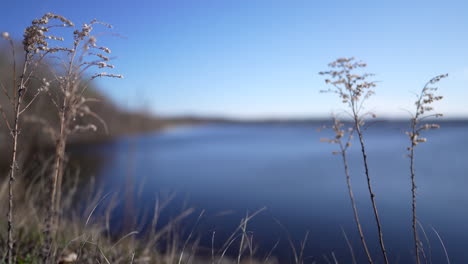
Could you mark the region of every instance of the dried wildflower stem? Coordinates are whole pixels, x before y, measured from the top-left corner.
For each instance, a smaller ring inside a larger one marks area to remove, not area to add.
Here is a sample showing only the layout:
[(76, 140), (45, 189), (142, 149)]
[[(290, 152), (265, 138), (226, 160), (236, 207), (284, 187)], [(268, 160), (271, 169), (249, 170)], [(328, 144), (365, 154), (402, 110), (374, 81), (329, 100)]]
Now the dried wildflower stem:
[[(63, 110), (61, 110), (60, 119), (61, 126), (59, 135), (57, 139), (56, 144), (55, 156), (53, 166), (53, 173), (51, 179), (50, 203), (49, 206), (49, 214), (47, 219), (46, 230), (46, 234), (47, 256), (50, 255), (52, 240), (55, 236), (55, 231), (58, 227), (58, 215), (59, 213), (57, 209), (57, 192), (59, 180), (57, 179), (61, 178), (62, 166), (64, 156), (65, 148), (65, 135), (64, 130), (63, 123), (65, 119)], [(62, 105), (66, 107), (66, 104)]]
[(379, 242), (384, 260), (388, 264), (388, 259), (383, 239), (383, 235), (380, 218), (378, 212), (375, 199), (375, 194), (372, 187), (371, 180), (369, 173), (367, 157), (367, 153), (365, 149), (365, 146), (361, 129), (358, 118), (355, 114), (354, 118), (355, 126), (358, 136), (361, 148), (361, 149), (367, 182), (368, 189), (370, 196), (374, 214), (377, 226), (379, 238)]
[(425, 113), (434, 110), (429, 105), (436, 101), (441, 100), (443, 96), (434, 96), (433, 91), (437, 91), (437, 88), (433, 88), (428, 86), (438, 82), (449, 75), (444, 75), (440, 75), (433, 78), (428, 82), (427, 82), (418, 96), (417, 100), (415, 103), (416, 107), (415, 112), (411, 119), (411, 123), (410, 127), (411, 131), (406, 133), (409, 137), (411, 146), (407, 148), (409, 152), (408, 156), (410, 160), (411, 187), (412, 195), (412, 224), (414, 244), (416, 264), (420, 264), (420, 251), (423, 253), (422, 249), (420, 249), (420, 241), (418, 236), (417, 227), (416, 196), (416, 184), (414, 162), (415, 147), (420, 143), (426, 142), (426, 138), (420, 138), (420, 133), (425, 130), (434, 129), (438, 129), (440, 125), (434, 124), (418, 125), (424, 118), (432, 116), (440, 118), (441, 114), (429, 115), (425, 115)]
[[(338, 144), (340, 151), (333, 153), (336, 154), (340, 154), (341, 156), (344, 167), (344, 172), (351, 204), (356, 225), (360, 238), (360, 240), (365, 252), (369, 263), (372, 264), (373, 262), (371, 255), (368, 249), (367, 245), (360, 221), (357, 206), (355, 200), (351, 182), (351, 177), (349, 171), (347, 156), (347, 150), (351, 145), (351, 141), (353, 137), (353, 130), (351, 127), (347, 132), (341, 128), (345, 125), (334, 117), (333, 120), (334, 123), (332, 127), (335, 133), (335, 139), (323, 139), (320, 141), (325, 141), (330, 143), (334, 143)], [(348, 132), (348, 136), (345, 145), (342, 140), (342, 139)]]
[(16, 175), (18, 169), (17, 158), (17, 153), (19, 130), (19, 123), (20, 107), (22, 103), (22, 93), (24, 89), (24, 78), (28, 64), (26, 60), (23, 67), (23, 71), (20, 80), (20, 85), (17, 96), (15, 92), (15, 99), (14, 120), (13, 122), (14, 126), (12, 131), (11, 131), (13, 139), (12, 158), (10, 171), (9, 184), (9, 197), (8, 220), (8, 263), (13, 263), (13, 242), (14, 244), (13, 235), (13, 187)]
[(36, 97), (34, 97), (22, 110), (21, 108), (24, 102), (24, 98), (28, 89), (26, 85), (29, 79), (29, 75), (26, 74), (33, 59), (33, 55), (30, 52), (26, 51), (22, 72), (19, 81), (19, 86), (17, 82), (16, 71), (16, 61), (13, 41), (8, 37), (7, 39), (10, 43), (13, 59), (13, 75), (12, 96), (8, 96), (8, 92), (5, 88), (5, 93), (8, 97), (13, 107), (13, 124), (10, 123), (1, 105), (0, 108), (4, 120), (8, 128), (9, 128), (12, 139), (12, 148), (9, 178), (9, 191), (8, 189), (9, 196), (7, 220), (8, 224), (7, 247), (8, 245), (7, 254), (7, 263), (14, 263), (13, 249), (14, 245), (14, 239), (13, 235), (14, 223), (13, 215), (14, 211), (14, 199), (13, 195), (14, 183), (18, 175), (19, 166), (17, 161), (18, 145), (20, 130), (19, 121), (20, 123), (20, 117), (23, 112), (27, 110)]
[(414, 148), (412, 148), (409, 155), (410, 155), (410, 168), (411, 178), (412, 186), (411, 184), (412, 198), (412, 224), (413, 234), (414, 244), (416, 263), (420, 264), (419, 251), (419, 241), (416, 223), (417, 222), (416, 205), (416, 187), (415, 180), (414, 159)]
[[(384, 243), (383, 239), (383, 235), (381, 223), (376, 204), (375, 198), (375, 194), (372, 187), (371, 180), (369, 173), (367, 154), (365, 147), (362, 130), (361, 126), (363, 123), (359, 114), (359, 109), (357, 105), (357, 101), (351, 99), (352, 113), (354, 122), (354, 126), (359, 139), (365, 172), (367, 183), (375, 219), (378, 231), (379, 242), (384, 260), (386, 264), (389, 263)], [(351, 88), (351, 81), (347, 77), (348, 81), (347, 86)], [(349, 95), (352, 97), (353, 95)]]
[(326, 79), (325, 82), (332, 85), (335, 88), (324, 91), (325, 92), (332, 92), (338, 94), (343, 103), (347, 105), (351, 110), (351, 114), (354, 124), (354, 128), (359, 138), (359, 139), (367, 183), (378, 232), (380, 246), (383, 258), (385, 263), (388, 264), (388, 258), (383, 239), (383, 235), (380, 218), (378, 212), (375, 199), (375, 194), (372, 187), (368, 166), (367, 153), (365, 147), (362, 130), (362, 126), (364, 123), (364, 119), (365, 114), (361, 116), (361, 111), (363, 107), (363, 103), (374, 93), (372, 89), (376, 86), (375, 81), (368, 81), (366, 80), (374, 74), (367, 74), (369, 73), (358, 74), (352, 73), (357, 69), (366, 67), (368, 64), (361, 62), (356, 62), (354, 58), (341, 58), (329, 64), (329, 66), (332, 70), (324, 72), (320, 72), (321, 75), (329, 75), (332, 79)]
[[(413, 142), (410, 144), (412, 145), (409, 156), (410, 160), (410, 167), (411, 181), (412, 203), (412, 224), (414, 244), (416, 263), (420, 264), (419, 249), (419, 241), (416, 223), (417, 223), (416, 204), (416, 186), (415, 181), (414, 158), (414, 149)], [(411, 121), (411, 129), (413, 136), (416, 132), (416, 129), (418, 116), (418, 112)]]
[[(56, 40), (63, 41), (63, 38), (44, 34), (54, 27), (72, 27), (74, 24), (70, 21), (62, 16), (50, 13), (47, 13), (40, 19), (33, 20), (31, 26), (27, 27), (24, 34), (23, 45), (27, 57), (26, 62), (30, 57), (31, 61), (36, 53), (39, 57), (39, 58), (35, 65), (36, 66), (42, 61), (47, 54), (62, 51), (68, 51), (68, 49), (59, 47), (53, 48), (49, 48), (48, 40)], [(54, 227), (53, 223), (53, 214), (54, 210), (52, 205), (52, 209), (49, 209), (49, 213), (46, 222), (45, 241), (43, 250), (44, 258), (44, 262), (48, 264), (51, 250), (51, 235)], [(44, 89), (41, 87), (33, 97), (30, 103), (25, 106), (23, 110), (19, 111), (21, 107), (17, 106), (18, 116), (24, 112), (38, 96), (41, 91), (44, 90), (48, 91), (50, 83), (43, 79)], [(28, 90), (20, 88), (19, 96), (24, 96)], [(50, 25), (51, 20), (56, 20), (60, 21), (60, 25)], [(26, 81), (30, 79), (34, 71), (30, 71)], [(23, 80), (26, 72), (24, 71), (21, 77)], [(52, 188), (51, 193), (54, 193), (55, 188)], [(24, 85), (22, 80), (21, 87), (25, 86)]]
[[(69, 108), (69, 103), (70, 97), (64, 94), (59, 110), (59, 123), (60, 127), (56, 139), (55, 158), (54, 156), (53, 171), (51, 177), (51, 185), (49, 211), (47, 220), (46, 239), (46, 245), (48, 254), (46, 254), (46, 260), (55, 258), (55, 252), (51, 250), (52, 248), (52, 242), (56, 235), (55, 231), (58, 229), (60, 223), (59, 219), (61, 214), (60, 210), (61, 190), (63, 174), (63, 165), (65, 157), (65, 152), (68, 135), (67, 127), (69, 122), (69, 117), (70, 113)], [(76, 55), (78, 43), (75, 43), (68, 66), (66, 77), (66, 83), (64, 89), (65, 91), (69, 91), (73, 81), (74, 76), (73, 72), (74, 66), (74, 62)]]
[[(51, 194), (51, 203), (54, 207), (54, 214), (56, 218), (56, 225), (59, 225), (58, 219), (60, 216), (60, 210), (61, 192), (63, 173), (63, 164), (65, 157), (65, 151), (68, 134), (67, 127), (69, 122), (69, 118), (70, 112), (66, 110), (69, 106), (69, 96), (64, 96), (63, 100), (62, 105), (59, 111), (60, 113), (60, 128), (57, 141), (54, 168), (53, 183), (54, 181), (53, 190), (54, 194)], [(76, 55), (77, 45), (75, 45), (69, 65), (67, 76), (67, 84), (66, 90), (69, 90), (72, 85), (74, 75), (73, 74), (74, 62)]]
[[(96, 38), (90, 34), (93, 29), (93, 24), (104, 24), (94, 20), (88, 24), (84, 24), (80, 30), (76, 29), (73, 33), (74, 42), (71, 48), (60, 48), (61, 51), (68, 52), (67, 62), (62, 61), (65, 69), (63, 76), (55, 76), (58, 83), (58, 92), (60, 95), (58, 101), (51, 93), (47, 93), (54, 104), (58, 108), (59, 120), (58, 131), (53, 133), (56, 144), (54, 163), (51, 175), (51, 184), (50, 201), (47, 222), (45, 250), (45, 261), (54, 260), (55, 256), (55, 252), (51, 251), (53, 239), (56, 237), (55, 230), (60, 224), (62, 183), (64, 164), (66, 160), (66, 146), (69, 136), (74, 133), (97, 129), (95, 125), (91, 124), (84, 125), (78, 124), (73, 125), (76, 120), (84, 116), (90, 116), (102, 123), (105, 123), (100, 117), (90, 110), (86, 104), (94, 100), (86, 98), (83, 94), (88, 84), (83, 82), (84, 79), (83, 74), (92, 67), (105, 68), (103, 67), (113, 68), (115, 66), (105, 63), (110, 59), (102, 54), (89, 52), (89, 50), (98, 50), (107, 53), (111, 53), (110, 49), (96, 45)], [(92, 75), (91, 80), (97, 77), (115, 77), (122, 78), (122, 76), (113, 74), (102, 73)], [(90, 56), (92, 56), (93, 61), (88, 61)], [(96, 56), (100, 59), (96, 61), (94, 56)]]
[[(38, 93), (21, 109), (28, 90), (27, 82), (28, 83), (32, 74), (34, 73), (34, 69), (39, 63), (45, 54), (39, 59), (37, 63), (33, 64), (34, 54), (38, 54), (48, 44), (44, 41), (45, 37), (42, 30), (36, 24), (27, 28), (25, 32), (23, 41), (24, 49), (24, 59), (23, 68), (19, 80), (19, 84), (16, 74), (16, 55), (14, 43), (7, 32), (2, 33), (2, 37), (8, 41), (12, 52), (13, 68), (13, 74), (11, 92), (11, 96), (8, 90), (2, 84), (2, 89), (4, 93), (8, 98), (13, 110), (12, 117), (13, 121), (11, 125), (7, 116), (1, 105), (0, 110), (3, 118), (10, 132), (12, 139), (12, 149), (10, 170), (9, 177), (9, 195), (8, 212), (7, 219), (8, 217), (7, 256), (7, 263), (14, 263), (13, 249), (14, 245), (13, 231), (14, 225), (13, 213), (14, 209), (13, 189), (15, 180), (18, 175), (19, 166), (17, 160), (19, 133), (20, 135), (20, 117), (31, 105), (37, 97)], [(29, 69), (32, 64), (33, 70)]]
[[(13, 194), (14, 184), (19, 167), (17, 163), (18, 140), (19, 134), (19, 120), (21, 112), (20, 109), (23, 102), (26, 81), (25, 78), (27, 69), (31, 58), (28, 52), (26, 53), (22, 73), (20, 77), (20, 85), (17, 87), (16, 70), (16, 61), (13, 41), (8, 36), (4, 38), (9, 41), (12, 50), (13, 60), (13, 73), (12, 98), (11, 102), (14, 108), (13, 113), (13, 124), (11, 126), (2, 107), (0, 106), (4, 120), (10, 131), (10, 135), (12, 136), (12, 148), (8, 190), (9, 196), (7, 220), (8, 224), (7, 247), (7, 263), (9, 264), (14, 263), (13, 249), (14, 245), (14, 239), (13, 235), (14, 223), (13, 215), (14, 211), (14, 198)], [(8, 95), (7, 91), (4, 92)]]
[(359, 217), (356, 204), (355, 202), (354, 195), (351, 184), (351, 179), (350, 177), (348, 165), (346, 151), (343, 147), (343, 143), (340, 143), (341, 153), (346, 179), (348, 190), (349, 195), (351, 203), (356, 224), (359, 234), (361, 242), (362, 245), (364, 249), (369, 262), (369, 263), (373, 263), (373, 261), (369, 251), (367, 245), (362, 228)]

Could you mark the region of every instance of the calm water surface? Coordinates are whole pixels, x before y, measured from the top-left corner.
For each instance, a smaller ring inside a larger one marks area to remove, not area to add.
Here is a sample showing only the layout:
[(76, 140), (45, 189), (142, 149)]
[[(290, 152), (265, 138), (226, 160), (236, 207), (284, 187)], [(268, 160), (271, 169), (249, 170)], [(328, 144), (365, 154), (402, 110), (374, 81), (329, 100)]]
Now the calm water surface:
[[(275, 253), (285, 263), (292, 260), (287, 241), (287, 231), (298, 244), (308, 230), (310, 232), (305, 254), (309, 263), (318, 260), (322, 263), (326, 254), (330, 259), (332, 251), (341, 263), (351, 263), (351, 257), (342, 230), (346, 232), (357, 256), (361, 261), (365, 260), (355, 228), (340, 157), (331, 154), (336, 146), (318, 142), (321, 137), (331, 136), (328, 131), (316, 132), (320, 124), (302, 125), (212, 125), (180, 128), (160, 133), (122, 138), (114, 142), (94, 147), (88, 152), (105, 157), (105, 162), (98, 174), (99, 184), (108, 191), (120, 192), (125, 200), (125, 187), (135, 186), (131, 206), (141, 217), (141, 221), (145, 222), (145, 212), (151, 212), (156, 197), (172, 192), (178, 193), (173, 206), (167, 210), (166, 220), (176, 213), (182, 205), (207, 210), (199, 226), (203, 245), (210, 248), (212, 231), (216, 231), (220, 244), (245, 215), (263, 207), (268, 208), (251, 222), (250, 228), (262, 252), (267, 253), (277, 240), (281, 241)], [(429, 142), (418, 146), (416, 162), (419, 219), (427, 234), (431, 248), (433, 263), (445, 263), (443, 250), (432, 228), (438, 231), (444, 242), (452, 263), (468, 263), (468, 254), (465, 254), (468, 243), (468, 123), (442, 123), (442, 128), (428, 133)], [(392, 262), (410, 263), (412, 259), (411, 202), (409, 171), (409, 161), (406, 155), (407, 138), (404, 134), (406, 124), (389, 122), (372, 125), (365, 133), (369, 156), (370, 170), (376, 194), (377, 205), (381, 216), (385, 240)], [(349, 154), (352, 183), (370, 249), (377, 260), (380, 254), (358, 145), (355, 141)], [(123, 206), (117, 211), (116, 220), (126, 213)], [(429, 246), (422, 236), (424, 246)]]

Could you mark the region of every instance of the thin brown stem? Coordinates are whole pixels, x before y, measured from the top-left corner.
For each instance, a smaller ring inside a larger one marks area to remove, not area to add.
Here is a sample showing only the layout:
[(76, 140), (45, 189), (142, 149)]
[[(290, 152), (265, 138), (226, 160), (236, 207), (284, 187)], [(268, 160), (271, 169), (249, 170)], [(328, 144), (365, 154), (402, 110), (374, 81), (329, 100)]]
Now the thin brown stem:
[(65, 150), (65, 123), (66, 116), (65, 109), (67, 100), (64, 98), (63, 104), (60, 110), (60, 131), (56, 140), (56, 145), (55, 156), (53, 165), (53, 169), (51, 179), (50, 200), (48, 216), (46, 226), (45, 237), (46, 235), (45, 252), (45, 262), (49, 262), (49, 258), (53, 259), (56, 256), (51, 255), (52, 251), (52, 241), (55, 236), (55, 229), (58, 225), (57, 218), (57, 208), (56, 204), (57, 192), (57, 187), (59, 182), (58, 178), (61, 173), (62, 169), (62, 163)]
[(359, 234), (361, 242), (366, 254), (369, 263), (372, 264), (373, 262), (372, 258), (368, 249), (365, 238), (360, 221), (357, 209), (356, 203), (354, 198), (354, 194), (352, 189), (351, 180), (347, 159), (346, 150), (340, 140), (340, 146), (342, 159), (344, 167), (344, 171), (345, 173), (348, 190), (349, 195), (353, 211), (356, 224)]
[(8, 247), (7, 252), (7, 260), (8, 264), (14, 263), (13, 249), (14, 245), (13, 229), (14, 229), (13, 211), (14, 211), (13, 195), (14, 183), (17, 176), (17, 171), (19, 167), (17, 163), (18, 138), (19, 136), (19, 115), (23, 97), (22, 94), (25, 85), (24, 78), (28, 65), (28, 55), (26, 52), (25, 58), (25, 62), (23, 68), (22, 74), (20, 80), (20, 85), (18, 88), (17, 95), (14, 97), (15, 99), (14, 117), (13, 128), (11, 132), (13, 139), (12, 157), (11, 162), (9, 182), (9, 192), (8, 215), (8, 234), (7, 243)]
[[(354, 122), (354, 126), (357, 133), (359, 139), (365, 172), (367, 182), (368, 190), (370, 197), (377, 227), (379, 239), (379, 243), (384, 261), (387, 264), (389, 263), (383, 239), (383, 234), (382, 230), (381, 223), (375, 199), (375, 194), (372, 187), (370, 175), (368, 166), (367, 153), (365, 147), (362, 130), (361, 131), (362, 118), (359, 113), (361, 107), (357, 107), (357, 100), (350, 100), (350, 105)], [(350, 79), (347, 76), (347, 80), (346, 84), (350, 87), (352, 86)], [(351, 99), (354, 95), (351, 91), (353, 90), (349, 89)]]
[(387, 264), (389, 263), (383, 239), (383, 235), (380, 218), (378, 212), (375, 199), (375, 194), (372, 187), (371, 180), (369, 173), (368, 163), (367, 158), (367, 153), (365, 147), (363, 136), (360, 127), (358, 116), (355, 115), (355, 125), (356, 131), (358, 135), (361, 147), (361, 151), (364, 165), (368, 188), (375, 218), (376, 223), (378, 231), (379, 241), (380, 246), (385, 263)]
[(67, 77), (67, 82), (64, 93), (61, 108), (59, 109), (60, 129), (56, 143), (55, 157), (51, 179), (50, 201), (45, 233), (46, 237), (46, 241), (44, 249), (45, 253), (44, 258), (44, 262), (54, 261), (55, 255), (53, 250), (52, 252), (52, 242), (55, 237), (55, 229), (58, 228), (59, 224), (61, 189), (63, 174), (63, 165), (65, 154), (66, 143), (68, 135), (69, 111), (69, 102), (70, 98), (67, 94), (71, 89), (74, 75), (72, 77), (74, 59), (76, 55), (76, 50), (77, 44), (75, 44), (73, 53), (71, 56), (68, 68)]
[(413, 235), (415, 254), (416, 263), (420, 264), (420, 260), (419, 251), (420, 253), (419, 244), (419, 239), (417, 229), (417, 224), (416, 201), (416, 185), (415, 180), (414, 157), (414, 149), (416, 145), (417, 136), (419, 132), (417, 126), (419, 121), (421, 108), (423, 107), (422, 100), (423, 100), (424, 92), (430, 82), (428, 82), (424, 87), (418, 97), (418, 99), (416, 102), (416, 112), (411, 120), (411, 133), (410, 137), (411, 145), (409, 149), (410, 151), (409, 157), (410, 159), (411, 188), (412, 196), (412, 223)]
[[(414, 243), (415, 252), (416, 264), (420, 264), (419, 249), (419, 240), (417, 230), (417, 224), (416, 203), (416, 187), (415, 180), (414, 159), (414, 145), (412, 142), (412, 146), (410, 148), (410, 155), (409, 153), (410, 161), (411, 184), (412, 198), (412, 224)], [(412, 122), (412, 125), (413, 139), (416, 132), (416, 120), (415, 118)]]

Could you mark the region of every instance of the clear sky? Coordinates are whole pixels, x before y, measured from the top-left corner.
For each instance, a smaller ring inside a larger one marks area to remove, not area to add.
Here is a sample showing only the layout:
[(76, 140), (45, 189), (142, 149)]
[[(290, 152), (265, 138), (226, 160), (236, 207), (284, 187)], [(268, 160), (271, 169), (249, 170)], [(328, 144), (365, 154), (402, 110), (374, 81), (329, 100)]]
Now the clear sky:
[(406, 116), (404, 109), (412, 108), (413, 93), (420, 90), (423, 84), (436, 74), (449, 73), (449, 79), (442, 81), (439, 87), (444, 100), (436, 105), (437, 109), (449, 116), (468, 116), (468, 1), (405, 1), (393, 0), (355, 1), (205, 0), (159, 0), (127, 1), (6, 0), (1, 2), (0, 31), (8, 31), (18, 39), (29, 22), (47, 12), (62, 14), (79, 25), (94, 18), (114, 25), (113, 31), (127, 38), (105, 38), (102, 43), (112, 48), (118, 73), (126, 75), (124, 80), (99, 80), (98, 87), (123, 107), (141, 108), (165, 115), (189, 114), (227, 116), (248, 118), (267, 117), (298, 117), (327, 116), (333, 111), (340, 111), (343, 107), (335, 96), (318, 92), (326, 86), (318, 72), (327, 69), (327, 64), (337, 58), (353, 56), (368, 63), (368, 71), (377, 74), (375, 79), (380, 81), (374, 97), (369, 101), (368, 108), (381, 116)]

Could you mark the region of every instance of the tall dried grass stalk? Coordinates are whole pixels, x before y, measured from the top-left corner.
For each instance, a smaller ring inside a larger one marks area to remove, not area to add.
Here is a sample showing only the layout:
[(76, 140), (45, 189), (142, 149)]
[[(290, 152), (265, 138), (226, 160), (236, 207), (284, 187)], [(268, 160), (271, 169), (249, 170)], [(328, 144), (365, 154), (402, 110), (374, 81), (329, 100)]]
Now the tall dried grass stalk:
[(365, 68), (368, 64), (357, 61), (352, 57), (350, 58), (340, 58), (328, 65), (332, 70), (318, 73), (321, 75), (327, 75), (331, 79), (325, 79), (326, 83), (334, 87), (321, 92), (330, 92), (338, 94), (343, 103), (347, 105), (351, 112), (349, 113), (354, 123), (354, 129), (357, 134), (359, 139), (367, 183), (368, 189), (378, 231), (379, 242), (384, 262), (388, 264), (388, 258), (384, 243), (381, 223), (375, 199), (375, 194), (372, 187), (368, 164), (367, 154), (362, 131), (365, 117), (369, 115), (376, 116), (371, 113), (362, 113), (365, 101), (374, 94), (373, 88), (377, 87), (375, 81), (368, 81), (368, 78), (373, 76), (373, 74), (365, 73), (355, 73), (360, 69)]
[(365, 252), (369, 263), (373, 264), (373, 261), (366, 242), (359, 216), (357, 208), (351, 183), (351, 177), (349, 171), (347, 156), (347, 151), (350, 146), (354, 131), (352, 127), (349, 127), (347, 130), (343, 129), (344, 125), (342, 122), (335, 117), (333, 117), (333, 123), (332, 127), (331, 127), (335, 134), (335, 138), (331, 139), (327, 138), (322, 138), (321, 141), (336, 144), (339, 146), (339, 151), (334, 151), (333, 154), (337, 155), (341, 155), (342, 160), (344, 167), (344, 172), (346, 179), (347, 187), (356, 225), (360, 238), (361, 243)]
[[(10, 93), (2, 83), (2, 91), (9, 101), (13, 110), (11, 121), (1, 106), (0, 107), (4, 121), (9, 129), (12, 140), (12, 147), (9, 180), (9, 199), (8, 222), (8, 236), (7, 263), (14, 263), (13, 249), (14, 245), (13, 231), (14, 223), (13, 192), (15, 179), (18, 177), (18, 171), (20, 167), (17, 160), (20, 129), (20, 119), (22, 115), (32, 104), (42, 91), (42, 87), (26, 102), (25, 99), (29, 89), (29, 82), (34, 76), (35, 71), (41, 63), (47, 54), (56, 52), (60, 49), (54, 48), (49, 48), (47, 40), (53, 39), (56, 40), (61, 40), (61, 38), (44, 35), (53, 27), (68, 26), (67, 21), (62, 17), (48, 13), (39, 20), (33, 20), (31, 26), (27, 27), (25, 31), (23, 41), (24, 56), (23, 67), (18, 78), (16, 71), (17, 66), (15, 47), (13, 41), (7, 32), (2, 33), (2, 37), (8, 41), (12, 50), (13, 68), (13, 81)], [(64, 24), (49, 26), (49, 20), (60, 19)], [(43, 82), (43, 86), (48, 86), (47, 82)]]
[(429, 86), (436, 84), (442, 79), (447, 77), (449, 75), (445, 74), (443, 75), (439, 75), (433, 78), (426, 83), (421, 91), (417, 96), (415, 112), (412, 115), (411, 120), (410, 131), (405, 133), (409, 136), (410, 145), (407, 149), (409, 152), (408, 156), (410, 160), (411, 189), (412, 195), (412, 224), (414, 244), (416, 264), (420, 264), (420, 250), (422, 253), (422, 248), (420, 248), (420, 241), (418, 236), (417, 227), (416, 198), (416, 178), (414, 164), (415, 148), (419, 143), (423, 143), (427, 141), (427, 139), (420, 136), (423, 131), (440, 128), (439, 124), (421, 124), (426, 118), (433, 117), (437, 118), (443, 115), (438, 113), (434, 114), (427, 114), (433, 110), (433, 107), (429, 106), (433, 103), (442, 99), (442, 96), (437, 96), (433, 93), (439, 88)]
[(77, 133), (97, 130), (97, 126), (84, 119), (89, 116), (101, 123), (107, 132), (107, 128), (105, 122), (89, 108), (88, 103), (98, 101), (95, 99), (86, 97), (85, 92), (89, 85), (90, 81), (98, 77), (109, 77), (122, 78), (122, 75), (113, 74), (104, 72), (93, 72), (89, 73), (92, 69), (113, 68), (115, 67), (107, 62), (111, 59), (105, 55), (112, 53), (109, 48), (96, 45), (97, 40), (96, 36), (91, 35), (94, 25), (100, 24), (106, 27), (111, 28), (108, 24), (100, 22), (96, 20), (92, 20), (89, 24), (85, 24), (79, 29), (73, 30), (73, 41), (71, 48), (63, 47), (61, 49), (65, 54), (64, 58), (56, 58), (63, 67), (62, 74), (54, 71), (54, 78), (51, 82), (57, 83), (58, 91), (47, 93), (53, 104), (57, 108), (59, 121), (58, 128), (50, 128), (50, 134), (56, 143), (55, 150), (55, 156), (51, 178), (49, 213), (46, 222), (46, 241), (44, 249), (44, 255), (45, 261), (54, 260), (55, 254), (52, 248), (52, 242), (55, 235), (55, 229), (59, 226), (62, 186), (64, 166), (66, 159), (65, 149), (70, 135)]
[(13, 215), (14, 211), (13, 195), (14, 183), (17, 176), (17, 170), (19, 167), (17, 163), (17, 158), (19, 127), (20, 107), (22, 106), (23, 94), (21, 91), (23, 91), (25, 86), (24, 83), (26, 70), (28, 65), (28, 56), (26, 55), (25, 61), (23, 67), (22, 74), (20, 77), (20, 85), (17, 87), (16, 70), (16, 57), (14, 44), (8, 33), (5, 32), (1, 34), (3, 38), (8, 41), (11, 47), (13, 60), (13, 82), (11, 95), (9, 92), (2, 84), (2, 89), (5, 95), (10, 99), (9, 101), (13, 109), (13, 126), (11, 125), (8, 117), (4, 110), (2, 105), (0, 105), (0, 110), (6, 126), (8, 127), (12, 140), (12, 147), (8, 188), (8, 206), (7, 221), (8, 225), (7, 244), (7, 263), (12, 264), (14, 261), (13, 251), (14, 243), (13, 229), (14, 229)]

